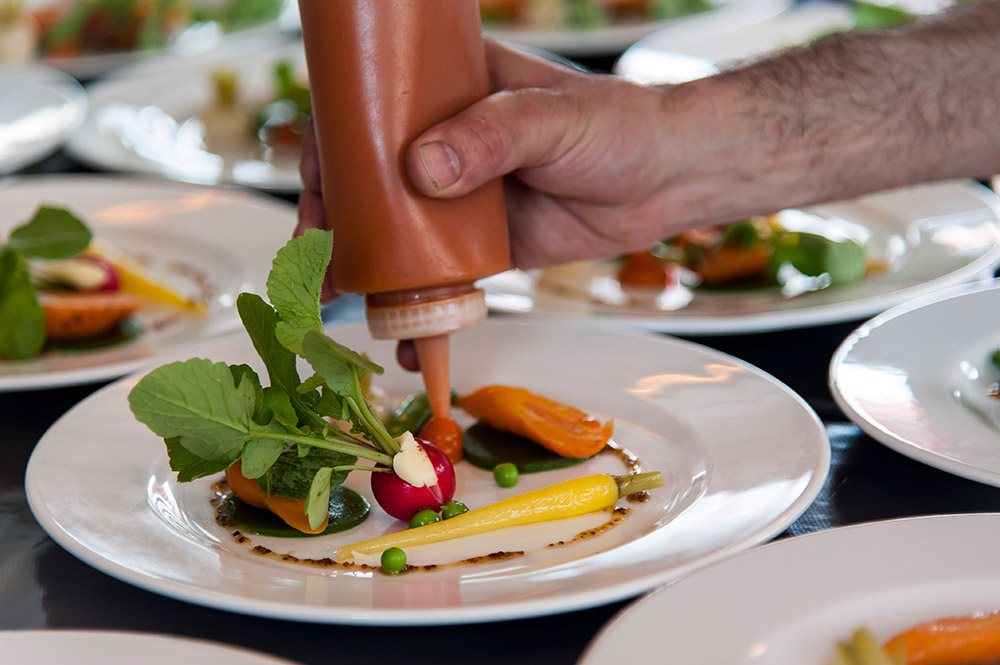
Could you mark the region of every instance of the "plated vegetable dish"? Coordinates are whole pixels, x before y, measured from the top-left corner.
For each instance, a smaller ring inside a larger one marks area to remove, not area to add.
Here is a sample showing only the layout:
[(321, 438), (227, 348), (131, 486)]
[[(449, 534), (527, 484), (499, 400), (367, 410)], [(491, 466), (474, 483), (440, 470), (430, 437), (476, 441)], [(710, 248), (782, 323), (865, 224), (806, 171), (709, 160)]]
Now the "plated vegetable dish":
[[(491, 505), (467, 506), (457, 494), (460, 451), (443, 452), (424, 436), (433, 438), (432, 418), (425, 394), (408, 396), (384, 422), (377, 414), (368, 377), (384, 370), (363, 355), (341, 345), (324, 333), (318, 305), (321, 286), (332, 249), (331, 233), (312, 230), (290, 241), (276, 256), (267, 283), (268, 302), (256, 294), (242, 293), (236, 302), (239, 314), (268, 375), (269, 386), (247, 365), (229, 365), (198, 358), (158, 367), (141, 379), (129, 394), (129, 405), (136, 418), (165, 441), (171, 466), (181, 483), (224, 473), (217, 485), (218, 520), (244, 534), (285, 535), (274, 524), (256, 529), (263, 518), (247, 508), (263, 509), (277, 517), (298, 537), (348, 530), (364, 521), (370, 509), (365, 500), (343, 484), (350, 473), (369, 473), (371, 493), (381, 510), (399, 521), (399, 531), (339, 547), (331, 561), (343, 565), (379, 566), (388, 573), (408, 569), (404, 549), (526, 524), (606, 511), (610, 525), (628, 510), (615, 508), (617, 500), (662, 486), (660, 473), (592, 474), (506, 497)], [(601, 422), (580, 410), (514, 386), (492, 385), (453, 399), (454, 404), (479, 421), (467, 434), (467, 464), (492, 469), (498, 487), (514, 487), (519, 474), (565, 468), (602, 452), (609, 444), (614, 424)], [(309, 364), (313, 374), (303, 379), (298, 372), (298, 358)]]
[(95, 240), (89, 227), (69, 210), (43, 205), (37, 209), (31, 220), (13, 229), (5, 243), (0, 245), (0, 321), (0, 359), (27, 360), (49, 350), (83, 350), (132, 339), (142, 332), (132, 316), (151, 301), (189, 311), (204, 311), (204, 303), (181, 296), (126, 253), (103, 241)]
[(40, 3), (27, 3), (22, 0), (1, 0), (0, 5), (0, 53), (7, 62), (27, 62), (35, 58), (70, 58), (84, 55), (146, 50), (167, 47), (181, 32), (195, 24), (216, 23), (225, 31), (241, 29), (275, 19), (281, 12), (285, 0), (228, 0), (214, 3), (185, 0), (62, 0)]

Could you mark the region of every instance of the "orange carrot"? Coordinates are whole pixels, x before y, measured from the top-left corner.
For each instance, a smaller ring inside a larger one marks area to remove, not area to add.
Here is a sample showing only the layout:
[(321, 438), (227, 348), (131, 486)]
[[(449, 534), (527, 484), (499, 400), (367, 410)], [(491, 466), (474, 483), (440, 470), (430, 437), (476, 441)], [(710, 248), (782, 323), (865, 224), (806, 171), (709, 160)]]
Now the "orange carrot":
[(41, 292), (37, 295), (45, 317), (45, 330), (46, 338), (52, 340), (62, 340), (85, 339), (109, 332), (139, 309), (143, 303), (142, 299), (134, 295), (114, 292), (81, 293)]
[(672, 282), (672, 276), (670, 267), (666, 262), (647, 251), (627, 255), (624, 260), (618, 272), (618, 280), (622, 287), (629, 288), (643, 288), (663, 290)]
[(227, 482), (232, 490), (239, 499), (252, 506), (270, 511), (293, 528), (304, 533), (315, 534), (320, 533), (325, 530), (328, 524), (328, 516), (316, 530), (309, 528), (309, 520), (305, 513), (305, 499), (288, 499), (274, 496), (266, 493), (254, 479), (247, 479), (241, 472), (242, 467), (241, 461), (237, 461), (226, 470), (225, 474)]
[(907, 665), (994, 665), (1000, 662), (1000, 611), (986, 615), (944, 618), (915, 626), (891, 638), (885, 646), (887, 653), (896, 653), (900, 650), (905, 653)]
[(500, 385), (492, 385), (481, 388), (470, 394), (456, 399), (456, 405), (471, 415), (495, 428), (523, 436), (564, 457), (579, 458), (592, 456), (604, 448), (612, 433), (613, 421), (601, 423), (585, 412), (520, 388)]

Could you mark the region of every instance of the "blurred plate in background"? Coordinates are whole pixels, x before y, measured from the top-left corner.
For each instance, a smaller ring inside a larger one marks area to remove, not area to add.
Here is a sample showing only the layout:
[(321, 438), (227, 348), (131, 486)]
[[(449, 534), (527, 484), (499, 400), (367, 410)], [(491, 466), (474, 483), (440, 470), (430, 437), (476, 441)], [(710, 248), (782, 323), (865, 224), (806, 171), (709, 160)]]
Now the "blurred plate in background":
[(56, 150), (83, 119), (86, 111), (86, 95), (75, 79), (57, 70), (39, 65), (25, 67), (0, 69), (0, 90), (4, 91), (0, 98), (0, 173), (7, 173), (40, 160)]
[(788, 8), (792, 2), (788, 0), (708, 0), (708, 8), (703, 11), (696, 11), (689, 6), (685, 15), (683, 3), (678, 3), (677, 16), (673, 18), (656, 19), (655, 2), (646, 3), (652, 7), (644, 14), (638, 13), (622, 19), (612, 19), (609, 23), (588, 27), (575, 27), (569, 26), (557, 28), (532, 27), (516, 22), (501, 23), (484, 20), (484, 29), (487, 34), (509, 42), (552, 51), (570, 57), (617, 55), (639, 40), (668, 26), (674, 26), (681, 31), (709, 35), (719, 30), (731, 30), (758, 23)]
[(908, 299), (961, 283), (989, 278), (1000, 261), (1000, 198), (988, 188), (972, 181), (949, 181), (881, 192), (850, 201), (829, 203), (778, 214), (782, 224), (791, 229), (824, 234), (841, 233), (865, 245), (871, 268), (861, 282), (788, 295), (778, 287), (710, 289), (673, 284), (658, 292), (627, 290), (617, 280), (620, 260), (586, 261), (527, 272), (509, 271), (482, 281), (489, 306), (497, 311), (577, 319), (603, 323), (629, 325), (660, 332), (683, 335), (732, 334), (813, 326), (868, 318)]
[[(279, 193), (295, 193), (302, 187), (298, 172), (299, 144), (274, 148), (256, 139), (253, 128), (258, 110), (276, 96), (276, 64), (288, 61), (296, 77), (305, 82), (305, 60), (301, 41), (266, 47), (225, 48), (198, 58), (167, 57), (129, 67), (87, 88), (90, 108), (86, 118), (65, 146), (72, 157), (94, 168), (160, 175), (176, 180), (203, 184), (228, 183), (253, 187)], [(228, 123), (229, 128), (243, 121), (246, 125), (237, 136), (213, 134), (215, 125), (204, 120), (206, 111), (217, 101), (213, 74), (230, 71), (236, 77), (237, 117)]]

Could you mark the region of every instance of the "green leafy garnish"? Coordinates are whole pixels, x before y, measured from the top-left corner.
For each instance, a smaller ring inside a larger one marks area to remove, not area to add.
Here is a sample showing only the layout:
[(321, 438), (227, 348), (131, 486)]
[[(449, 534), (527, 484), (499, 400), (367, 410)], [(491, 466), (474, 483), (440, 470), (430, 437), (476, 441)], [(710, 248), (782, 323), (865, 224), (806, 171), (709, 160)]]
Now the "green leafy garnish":
[[(158, 367), (141, 379), (129, 394), (129, 404), (135, 417), (166, 442), (171, 466), (182, 483), (220, 472), (239, 460), (244, 477), (253, 478), (269, 495), (304, 500), (311, 528), (317, 528), (326, 517), (331, 489), (341, 484), (350, 470), (357, 469), (358, 457), (390, 467), (399, 446), (380, 423), (360, 384), (366, 373), (382, 374), (382, 367), (324, 335), (319, 309), (319, 293), (332, 250), (332, 233), (310, 229), (277, 252), (266, 285), (271, 305), (255, 294), (242, 293), (236, 303), (242, 322), (267, 371), (270, 385), (263, 387), (258, 375), (247, 365), (230, 366), (197, 358)], [(315, 373), (302, 381), (297, 369), (297, 356), (306, 359)], [(330, 424), (326, 416), (351, 422), (350, 433)]]
[(816, 234), (800, 232), (783, 231), (776, 234), (772, 242), (773, 250), (771, 261), (772, 273), (776, 275), (781, 266), (789, 264), (804, 275), (815, 277), (828, 274), (831, 286), (842, 286), (856, 282), (864, 277), (867, 267), (867, 252), (863, 246), (851, 240), (838, 241)]
[(897, 6), (880, 4), (858, 0), (852, 0), (850, 5), (854, 20), (854, 30), (881, 30), (895, 28), (914, 21), (916, 16), (912, 13)]
[(0, 322), (0, 357), (17, 360), (30, 359), (40, 352), (45, 342), (44, 312), (38, 302), (30, 274), (29, 259), (61, 259), (72, 258), (87, 248), (92, 238), (91, 232), (83, 222), (65, 209), (41, 205), (30, 220), (12, 231), (5, 245), (0, 246)]

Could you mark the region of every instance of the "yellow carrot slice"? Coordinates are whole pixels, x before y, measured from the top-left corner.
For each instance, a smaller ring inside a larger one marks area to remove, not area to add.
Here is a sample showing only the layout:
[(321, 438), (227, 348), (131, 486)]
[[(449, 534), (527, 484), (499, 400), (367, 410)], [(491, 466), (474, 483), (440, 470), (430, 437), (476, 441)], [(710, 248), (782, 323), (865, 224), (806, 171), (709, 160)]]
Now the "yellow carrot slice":
[(621, 496), (662, 486), (663, 480), (659, 471), (625, 476), (598, 474), (573, 479), (506, 499), (490, 505), (458, 515), (449, 519), (341, 547), (337, 552), (337, 561), (344, 562), (379, 554), (390, 547), (404, 548), (440, 542), (508, 527), (569, 518), (592, 513), (614, 506)]

